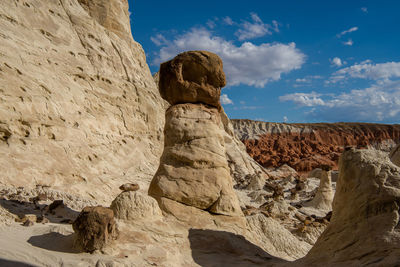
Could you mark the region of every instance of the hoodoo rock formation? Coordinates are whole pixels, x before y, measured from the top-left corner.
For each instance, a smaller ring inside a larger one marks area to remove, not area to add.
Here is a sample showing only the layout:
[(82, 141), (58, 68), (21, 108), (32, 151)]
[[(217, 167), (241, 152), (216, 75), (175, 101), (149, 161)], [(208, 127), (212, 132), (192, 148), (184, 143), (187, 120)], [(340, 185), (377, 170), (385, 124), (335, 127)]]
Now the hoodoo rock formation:
[[(329, 180), (329, 174), (322, 170), (315, 171), (307, 178), (296, 172), (310, 170), (325, 164), (334, 167), (344, 146), (373, 147), (390, 151), (399, 141), (399, 125), (343, 124), (283, 124), (256, 122), (243, 120), (231, 122), (221, 106), (219, 98), (225, 79), (221, 60), (214, 54), (203, 51), (186, 52), (162, 65), (159, 75), (151, 76), (143, 49), (132, 38), (127, 0), (16, 0), (0, 2), (0, 173), (0, 265), (74, 266), (212, 266), (349, 265), (389, 265), (399, 260), (399, 167), (399, 146), (390, 154), (372, 150), (346, 150), (340, 160), (340, 175), (333, 203), (333, 215), (327, 213), (336, 185), (336, 179)], [(246, 147), (237, 136), (244, 140), (248, 150), (258, 163), (246, 153)], [(76, 252), (74, 241), (79, 248), (92, 254)], [(279, 167), (267, 171), (264, 167)]]
[(298, 261), (308, 266), (318, 265), (341, 266), (398, 266), (400, 255), (399, 205), (400, 197), (400, 169), (392, 164), (385, 153), (374, 150), (364, 150), (350, 149), (342, 153), (339, 164), (339, 178), (337, 184), (336, 194), (334, 198), (331, 222), (305, 258)]
[(314, 197), (310, 202), (304, 203), (304, 205), (308, 207), (312, 207), (319, 210), (327, 212), (332, 210), (332, 205), (334, 194), (332, 187), (331, 172), (328, 168), (322, 168), (319, 174), (320, 182), (318, 189)]
[(393, 147), (400, 143), (400, 125), (392, 125), (361, 123), (332, 123), (298, 124), (274, 123), (246, 120), (231, 120), (236, 133), (246, 146), (248, 153), (260, 164), (264, 167), (278, 167), (286, 164), (300, 172), (308, 172), (316, 168), (321, 165), (329, 165), (336, 170), (339, 157), (342, 152), (344, 147), (351, 146), (362, 148), (371, 147), (384, 150), (389, 152)]
[[(222, 62), (217, 55), (202, 51), (194, 51), (180, 54), (172, 60), (162, 64), (160, 71), (160, 91), (163, 97), (173, 105), (166, 111), (165, 136), (165, 145), (159, 168), (152, 181), (149, 188), (149, 194), (158, 200), (161, 208), (168, 212), (174, 212), (168, 207), (171, 200), (176, 202), (215, 214), (234, 216), (243, 216), (237, 197), (233, 189), (233, 182), (225, 153), (224, 131), (220, 128), (221, 120), (218, 103), (214, 102), (219, 99), (221, 87), (225, 85), (225, 78), (222, 68)], [(163, 82), (165, 77), (172, 79), (171, 83)], [(179, 88), (171, 88), (172, 84)], [(179, 87), (182, 83), (186, 86)]]

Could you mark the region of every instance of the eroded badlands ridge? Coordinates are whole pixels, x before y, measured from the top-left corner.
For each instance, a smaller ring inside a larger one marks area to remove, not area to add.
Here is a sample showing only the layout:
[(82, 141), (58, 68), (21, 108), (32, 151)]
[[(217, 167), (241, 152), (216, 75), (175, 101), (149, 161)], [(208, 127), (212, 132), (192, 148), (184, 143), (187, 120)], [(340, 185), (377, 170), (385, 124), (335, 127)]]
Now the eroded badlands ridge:
[(336, 169), (337, 167), (339, 156), (345, 146), (352, 146), (364, 148), (371, 147), (387, 151), (389, 152), (396, 144), (400, 143), (400, 125), (371, 124), (367, 123), (322, 123), (296, 124), (274, 123), (246, 120), (231, 120), (236, 133), (246, 146), (248, 153), (259, 163), (265, 167), (277, 167), (286, 164), (301, 172), (307, 172), (322, 165), (329, 165)]

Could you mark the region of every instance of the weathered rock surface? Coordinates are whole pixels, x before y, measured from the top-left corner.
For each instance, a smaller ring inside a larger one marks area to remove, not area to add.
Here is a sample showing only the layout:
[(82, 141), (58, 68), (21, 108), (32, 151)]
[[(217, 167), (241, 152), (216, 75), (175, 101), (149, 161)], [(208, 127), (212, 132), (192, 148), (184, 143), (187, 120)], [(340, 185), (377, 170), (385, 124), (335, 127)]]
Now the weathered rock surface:
[(220, 99), (221, 88), (225, 86), (226, 82), (222, 61), (218, 56), (210, 52), (204, 51), (191, 51), (180, 54), (170, 61), (162, 63), (160, 67), (159, 76), (159, 85), (161, 96), (172, 105), (186, 103), (201, 103), (210, 105), (219, 109), (221, 108)]
[(274, 123), (246, 120), (231, 120), (236, 133), (246, 146), (248, 153), (260, 164), (264, 167), (278, 167), (284, 164), (288, 165), (300, 172), (308, 172), (322, 165), (329, 165), (336, 169), (339, 157), (345, 146), (352, 146), (365, 148), (372, 147), (382, 150), (389, 151), (400, 142), (400, 125), (371, 124), (367, 123), (334, 123), (296, 124)]
[(129, 22), (128, 2), (117, 0), (72, 0), (50, 1), (31, 0), (27, 1), (1, 1), (0, 9), (0, 170), (3, 174), (0, 179), (0, 183), (16, 186), (48, 185), (61, 190), (105, 202), (110, 201), (119, 193), (118, 186), (127, 180), (136, 180), (146, 188), (156, 169), (162, 150), (164, 116), (162, 100), (146, 63), (145, 55), (140, 45), (132, 39)]
[(200, 104), (181, 104), (170, 107), (166, 112), (165, 145), (159, 168), (149, 187), (149, 194), (158, 199), (162, 197), (217, 214), (230, 215), (240, 215), (241, 211), (237, 198), (233, 190), (233, 183), (225, 154), (223, 131), (219, 128), (220, 116), (218, 110), (214, 108), (209, 108)]
[(400, 251), (399, 247), (400, 243), (399, 218), (400, 182), (400, 169), (391, 163), (385, 153), (374, 150), (362, 150), (350, 149), (342, 154), (339, 164), (339, 176), (336, 193), (333, 204), (333, 211), (331, 221), (307, 256), (297, 264), (311, 265), (346, 266), (394, 266), (399, 263)]
[(113, 210), (101, 206), (93, 207), (88, 206), (84, 208), (77, 218), (73, 223), (73, 228), (76, 234), (75, 241), (75, 246), (87, 252), (93, 252), (96, 250), (101, 250), (114, 239), (115, 239), (117, 235), (117, 231), (115, 225), (114, 215)]
[(332, 204), (334, 196), (334, 193), (332, 188), (331, 171), (327, 170), (321, 170), (320, 175), (320, 183), (317, 191), (314, 197), (311, 201), (305, 203), (303, 204), (307, 207), (311, 207), (322, 211), (326, 211), (327, 212), (332, 210)]
[(269, 218), (261, 214), (257, 214), (252, 216), (246, 217), (248, 224), (248, 228), (250, 233), (256, 236), (256, 240), (258, 239), (261, 246), (264, 250), (269, 252), (271, 255), (288, 260), (294, 260), (303, 257), (308, 252), (311, 247), (311, 245), (303, 241), (299, 240), (286, 229), (277, 221), (271, 218)]
[[(219, 102), (220, 87), (225, 85), (225, 78), (222, 68), (222, 62), (217, 55), (208, 52), (198, 51), (193, 51), (180, 54), (170, 61), (162, 64), (160, 71), (160, 80), (159, 85), (162, 96), (172, 104), (179, 103), (168, 108), (166, 112), (164, 149), (159, 168), (152, 181), (149, 188), (149, 194), (157, 199), (161, 204), (161, 197), (216, 214), (232, 216), (242, 216), (239, 202), (233, 188), (233, 182), (226, 157), (224, 134), (224, 129), (221, 129), (221, 118), (219, 110), (212, 103), (216, 98)], [(191, 98), (184, 98), (187, 94)], [(210, 104), (212, 107), (203, 104)]]
[[(0, 8), (0, 148), (1, 191), (0, 224), (12, 225), (0, 231), (0, 258), (22, 261), (38, 266), (79, 265), (101, 266), (122, 265), (196, 266), (201, 265), (243, 266), (254, 265), (266, 266), (283, 261), (272, 256), (290, 259), (301, 257), (310, 247), (289, 232), (300, 221), (293, 217), (295, 208), (272, 201), (273, 193), (263, 188), (269, 174), (247, 154), (244, 146), (235, 135), (231, 124), (219, 103), (220, 88), (225, 83), (221, 63), (206, 52), (198, 52), (199, 63), (182, 66), (182, 89), (186, 99), (198, 99), (187, 104), (178, 103), (168, 110), (182, 119), (170, 118), (170, 129), (177, 129), (181, 135), (177, 137), (172, 132), (167, 145), (166, 171), (177, 168), (185, 173), (189, 168), (205, 170), (214, 181), (210, 188), (199, 187), (206, 200), (195, 194), (189, 198), (177, 193), (177, 198), (188, 203), (194, 203), (203, 209), (163, 197), (158, 198), (161, 209), (174, 216), (161, 216), (160, 209), (154, 199), (137, 191), (123, 192), (114, 201), (111, 207), (122, 234), (115, 242), (107, 242), (113, 239), (113, 222), (108, 208), (99, 213), (84, 227), (79, 244), (93, 249), (107, 250), (106, 255), (76, 254), (72, 247), (73, 238), (71, 225), (62, 223), (75, 219), (82, 207), (108, 204), (119, 193), (118, 186), (129, 181), (136, 181), (145, 191), (158, 166), (163, 143), (164, 110), (171, 105), (163, 100), (151, 76), (141, 47), (131, 37), (127, 0), (63, 0), (57, 1), (22, 0), (16, 1), (1, 1)], [(56, 206), (46, 217), (51, 222), (45, 225), (37, 223), (30, 227), (22, 227), (14, 221), (17, 214), (33, 213), (40, 217), (53, 200), (63, 200), (64, 205)], [(261, 204), (251, 222), (242, 215), (233, 186), (244, 196), (239, 205), (251, 211), (243, 204), (249, 202)], [(180, 185), (185, 192), (193, 194), (188, 187), (200, 185), (195, 178), (193, 183), (184, 180)], [(206, 89), (194, 97), (190, 91), (194, 88)], [(168, 191), (177, 189), (166, 180)], [(217, 63), (213, 66), (207, 65), (206, 59)], [(187, 131), (183, 122), (193, 125)], [(291, 188), (297, 186), (286, 177)], [(189, 135), (202, 137), (192, 140)], [(199, 80), (198, 73), (206, 75)], [(192, 178), (194, 171), (186, 176)]]
[(400, 167), (400, 144), (398, 145), (391, 151), (390, 156), (390, 160), (396, 165)]
[(235, 188), (245, 188), (250, 186), (249, 189), (253, 188), (262, 187), (265, 182), (269, 177), (265, 169), (259, 164), (246, 152), (246, 148), (242, 142), (239, 139), (235, 133), (232, 124), (223, 109), (220, 113), (221, 121), (221, 127), (224, 131), (225, 152), (229, 167), (231, 176), (234, 178), (234, 182), (236, 183)]
[(125, 220), (139, 220), (143, 219), (152, 220), (160, 219), (162, 215), (161, 211), (155, 199), (149, 196), (139, 192), (127, 191), (129, 192), (123, 192), (114, 199), (110, 207), (114, 212), (115, 218)]

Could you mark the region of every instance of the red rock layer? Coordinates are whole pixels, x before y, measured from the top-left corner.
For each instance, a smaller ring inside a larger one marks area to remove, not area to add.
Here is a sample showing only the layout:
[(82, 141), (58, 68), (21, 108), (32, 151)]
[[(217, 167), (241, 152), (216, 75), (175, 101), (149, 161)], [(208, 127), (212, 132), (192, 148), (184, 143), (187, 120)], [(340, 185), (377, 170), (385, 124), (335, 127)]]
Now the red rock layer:
[(314, 130), (310, 133), (285, 133), (265, 134), (257, 140), (242, 140), (246, 146), (248, 153), (259, 163), (265, 167), (276, 167), (287, 164), (299, 172), (307, 172), (324, 164), (329, 165), (336, 169), (339, 156), (345, 146), (355, 146), (361, 148), (371, 145), (375, 146), (387, 140), (392, 140), (398, 144), (400, 141), (400, 125), (391, 125), (356, 123), (343, 123), (327, 124), (321, 123), (319, 124), (290, 124), (296, 127), (307, 127)]

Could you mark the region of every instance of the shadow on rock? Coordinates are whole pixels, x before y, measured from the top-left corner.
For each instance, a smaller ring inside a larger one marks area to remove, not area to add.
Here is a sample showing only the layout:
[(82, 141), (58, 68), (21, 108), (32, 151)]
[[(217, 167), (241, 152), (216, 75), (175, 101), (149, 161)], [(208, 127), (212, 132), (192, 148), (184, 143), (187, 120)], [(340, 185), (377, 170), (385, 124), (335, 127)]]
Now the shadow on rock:
[(52, 205), (40, 204), (36, 204), (32, 202), (27, 202), (27, 201), (0, 199), (0, 205), (8, 211), (13, 214), (17, 215), (21, 219), (27, 214), (31, 214), (35, 215), (39, 218), (43, 215), (52, 223), (68, 223), (69, 220), (72, 223), (80, 213), (68, 207), (67, 205), (63, 204), (60, 205), (50, 212), (47, 208)]
[(287, 262), (269, 254), (259, 247), (248, 241), (242, 236), (228, 232), (222, 231), (195, 229), (190, 229), (189, 234), (190, 248), (191, 246), (193, 260), (202, 267), (221, 266), (272, 266), (272, 264)]
[(21, 262), (10, 260), (0, 258), (0, 266), (5, 267), (36, 267), (33, 265), (29, 264), (22, 262)]
[(76, 253), (80, 252), (78, 250), (74, 248), (73, 243), (74, 241), (73, 234), (68, 235), (64, 235), (56, 232), (49, 232), (51, 233), (42, 234), (44, 235), (33, 236), (28, 239), (28, 243), (29, 243), (34, 246), (48, 250), (53, 251), (68, 253)]

